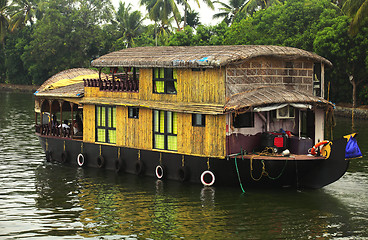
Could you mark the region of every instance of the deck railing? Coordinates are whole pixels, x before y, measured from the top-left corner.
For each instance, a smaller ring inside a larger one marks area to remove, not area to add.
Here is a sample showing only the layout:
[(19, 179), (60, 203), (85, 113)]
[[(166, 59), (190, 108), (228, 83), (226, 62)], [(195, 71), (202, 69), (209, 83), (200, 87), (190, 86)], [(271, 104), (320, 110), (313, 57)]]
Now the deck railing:
[(54, 136), (64, 138), (74, 138), (78, 136), (73, 136), (71, 131), (73, 130), (70, 128), (63, 128), (55, 126), (51, 126), (48, 124), (37, 124), (39, 125), (35, 125), (35, 131), (41, 135), (50, 136)]
[(114, 78), (110, 78), (110, 80), (108, 76), (106, 79), (84, 79), (84, 86), (87, 87), (98, 87), (102, 91), (106, 91), (127, 92), (139, 92), (139, 78), (137, 74), (135, 79), (132, 74), (119, 74), (119, 75), (115, 75)]

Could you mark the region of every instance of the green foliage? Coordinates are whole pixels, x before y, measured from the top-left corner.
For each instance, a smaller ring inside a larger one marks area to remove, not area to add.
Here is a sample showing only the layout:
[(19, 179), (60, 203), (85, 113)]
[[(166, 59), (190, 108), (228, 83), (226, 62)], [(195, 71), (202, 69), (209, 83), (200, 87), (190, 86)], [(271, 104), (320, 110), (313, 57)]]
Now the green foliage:
[(16, 33), (9, 36), (6, 42), (5, 49), (5, 54), (6, 56), (4, 68), (6, 69), (6, 77), (9, 81), (8, 82), (12, 84), (21, 84), (28, 85), (32, 84), (31, 79), (23, 65), (23, 61), (21, 60), (21, 56), (24, 51), (24, 47), (28, 44), (30, 40), (30, 35), (31, 29), (30, 27), (26, 27)]
[(323, 11), (327, 9), (331, 8), (330, 2), (326, 0), (322, 1), (316, 0), (291, 0), (282, 5), (274, 5), (264, 10), (258, 11), (252, 16), (234, 23), (227, 32), (224, 42), (226, 44), (258, 44), (262, 45), (266, 44), (273, 45), (280, 45), (297, 47), (307, 50), (313, 50), (313, 36), (319, 30), (314, 27)]
[(8, 13), (8, 0), (0, 0), (0, 43), (3, 44), (5, 37), (7, 33), (7, 30), (9, 22), (9, 17), (7, 11)]
[(169, 41), (169, 45), (174, 46), (188, 46), (192, 45), (193, 37), (193, 30), (190, 26), (186, 26), (184, 30), (180, 31), (179, 31), (171, 36), (170, 35)]
[[(103, 5), (105, 1), (98, 1), (97, 6), (86, 0), (81, 0), (81, 8), (75, 8), (72, 2), (69, 3), (62, 0), (56, 0), (49, 3), (49, 7), (45, 12), (43, 18), (37, 22), (32, 36), (33, 40), (25, 47), (25, 51), (22, 58), (35, 84), (40, 84), (49, 77), (58, 72), (68, 68), (79, 67), (88, 67), (91, 60), (94, 56), (100, 55), (101, 47), (100, 43), (103, 42), (103, 32), (97, 23), (101, 23), (111, 17), (107, 8)], [(93, 14), (90, 13), (93, 9)]]
[(0, 47), (0, 83), (5, 83), (6, 79), (6, 74), (5, 61), (5, 57), (4, 53), (3, 48)]

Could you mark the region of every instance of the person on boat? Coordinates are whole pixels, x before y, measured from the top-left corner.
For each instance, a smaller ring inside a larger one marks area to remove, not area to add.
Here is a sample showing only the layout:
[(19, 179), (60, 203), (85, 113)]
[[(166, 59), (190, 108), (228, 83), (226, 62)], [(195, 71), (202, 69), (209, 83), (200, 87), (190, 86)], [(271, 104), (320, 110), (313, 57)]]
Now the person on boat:
[(70, 130), (70, 126), (68, 124), (68, 120), (64, 120), (64, 122), (58, 126), (59, 128), (60, 130), (61, 128), (61, 132), (64, 136), (64, 137), (69, 134)]
[(81, 136), (83, 133), (83, 124), (81, 119), (78, 113), (77, 112), (76, 119), (77, 120), (75, 120), (73, 125), (74, 135), (77, 136)]
[(59, 125), (57, 121), (57, 117), (54, 113), (52, 116), (51, 127), (51, 131), (53, 135), (56, 135), (58, 131), (58, 125)]
[(58, 126), (60, 127), (58, 128), (62, 128), (64, 130), (70, 129), (70, 126), (68, 124), (68, 120), (64, 120), (64, 122)]

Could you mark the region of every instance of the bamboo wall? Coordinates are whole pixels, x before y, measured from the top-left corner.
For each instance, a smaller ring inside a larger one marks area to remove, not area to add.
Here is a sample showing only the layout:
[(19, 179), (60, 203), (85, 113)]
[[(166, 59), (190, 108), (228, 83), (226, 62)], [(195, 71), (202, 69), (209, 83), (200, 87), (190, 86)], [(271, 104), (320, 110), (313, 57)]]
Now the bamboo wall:
[[(177, 153), (182, 154), (186, 154), (202, 156), (221, 157), (225, 157), (226, 143), (226, 128), (225, 115), (206, 115), (206, 127), (196, 127), (192, 126), (192, 114), (180, 113), (178, 115), (178, 149)], [(128, 118), (128, 108), (123, 106), (118, 106), (116, 113), (117, 124), (116, 125), (117, 141), (116, 145), (118, 146), (148, 150), (152, 150), (153, 144), (152, 113), (152, 109), (142, 108), (139, 109), (139, 119)], [(83, 110), (84, 132), (84, 142), (95, 142), (95, 122), (94, 118), (95, 114), (95, 105), (85, 105)]]
[(152, 132), (153, 134), (152, 125), (152, 110), (145, 108), (139, 108), (139, 119), (128, 118), (128, 107), (118, 106), (117, 109), (117, 145), (122, 146), (133, 148), (147, 149), (148, 150), (152, 149)]
[(178, 115), (178, 152), (196, 155), (200, 155), (216, 157), (224, 157), (226, 153), (226, 124), (225, 115), (206, 115), (206, 120), (205, 127), (192, 126), (192, 114), (186, 114), (182, 113)]
[(179, 104), (182, 102), (204, 103), (213, 104), (225, 104), (226, 101), (225, 96), (225, 69), (217, 68), (219, 69), (207, 69), (204, 71), (192, 71), (192, 69), (178, 69), (177, 72), (178, 77), (177, 82), (177, 94), (161, 94), (153, 93), (153, 72), (152, 68), (140, 69), (139, 89), (139, 93), (116, 92), (108, 91), (100, 91), (98, 87), (85, 87), (85, 97), (95, 97), (135, 99), (154, 101), (165, 101), (176, 102)]
[(95, 115), (96, 117), (95, 109), (95, 105), (84, 105), (83, 110), (83, 141), (86, 142), (91, 142), (91, 143), (95, 142), (95, 130), (96, 132), (95, 125)]
[[(178, 69), (177, 72), (178, 77), (177, 82), (177, 94), (157, 94), (153, 93), (153, 69), (140, 69), (139, 93), (116, 92), (110, 91), (100, 91), (98, 87), (85, 87), (85, 97), (106, 98), (138, 99), (147, 101), (176, 103), (179, 105), (183, 102), (190, 103), (221, 104), (225, 104), (225, 69), (207, 69), (204, 71), (192, 71), (192, 69)], [(192, 114), (188, 113), (178, 113), (178, 149), (177, 153), (203, 156), (224, 157), (226, 153), (226, 123), (224, 115), (206, 115), (206, 127), (192, 127)], [(117, 145), (125, 147), (152, 150), (153, 144), (153, 130), (152, 109), (148, 108), (139, 108), (139, 119), (128, 118), (128, 107), (124, 106), (117, 106), (117, 125)], [(94, 120), (95, 112), (95, 105), (85, 105), (84, 110), (84, 141), (89, 142), (95, 142), (95, 124)], [(93, 116), (93, 119), (87, 119), (87, 116)], [(172, 111), (176, 111), (174, 106)]]

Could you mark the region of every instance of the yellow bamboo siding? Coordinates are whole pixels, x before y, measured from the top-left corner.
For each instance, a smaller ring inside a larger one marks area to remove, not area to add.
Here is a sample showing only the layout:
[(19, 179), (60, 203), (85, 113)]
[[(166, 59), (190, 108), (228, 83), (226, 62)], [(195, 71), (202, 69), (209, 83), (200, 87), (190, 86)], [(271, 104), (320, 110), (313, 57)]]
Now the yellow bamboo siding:
[(207, 69), (204, 71), (193, 71), (190, 69), (178, 69), (178, 97), (177, 102), (187, 102), (208, 103), (225, 104), (225, 71), (220, 68), (216, 69)]
[(225, 157), (226, 137), (226, 126), (225, 115), (206, 115), (206, 127), (196, 127), (192, 126), (192, 115), (190, 114), (178, 113), (178, 153), (193, 155), (198, 155), (212, 157)]
[(152, 149), (152, 110), (143, 108), (139, 108), (139, 118), (137, 119), (132, 118), (128, 118), (128, 107), (118, 106), (117, 109), (117, 145), (126, 147), (143, 149), (150, 150)]
[(143, 69), (140, 69), (140, 80), (139, 99), (145, 100), (169, 102), (179, 102), (209, 103), (224, 104), (226, 103), (225, 94), (225, 70), (220, 68), (216, 69), (207, 69), (204, 71), (193, 71), (190, 69), (177, 69), (177, 94), (159, 94), (153, 93), (153, 83), (152, 68), (147, 68)]
[(86, 142), (95, 142), (95, 105), (84, 105), (83, 110), (83, 141)]
[(85, 92), (85, 97), (92, 97), (111, 98), (117, 98), (134, 99), (138, 99), (139, 97), (139, 93), (124, 92), (100, 91), (98, 87), (86, 87), (84, 88)]

